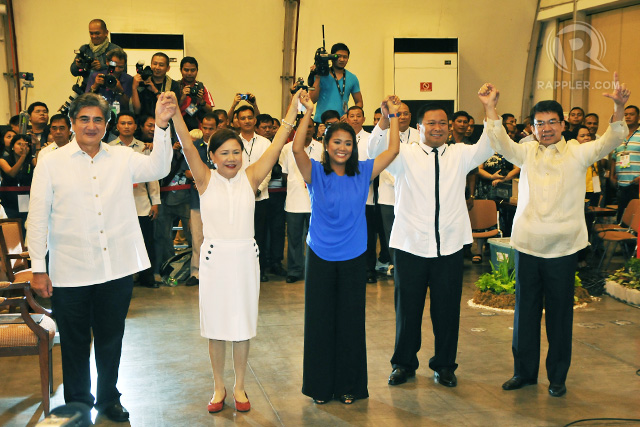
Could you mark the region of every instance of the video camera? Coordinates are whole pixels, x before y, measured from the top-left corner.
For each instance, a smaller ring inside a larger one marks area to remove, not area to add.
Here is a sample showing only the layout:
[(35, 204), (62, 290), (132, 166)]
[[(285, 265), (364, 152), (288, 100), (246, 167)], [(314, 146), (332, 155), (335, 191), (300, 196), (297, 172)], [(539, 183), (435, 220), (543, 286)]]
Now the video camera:
[(316, 89), (314, 88), (304, 84), (304, 79), (300, 76), (296, 81), (296, 83), (294, 87), (290, 90), (292, 95), (299, 91), (301, 89), (303, 89), (307, 91), (313, 91)]
[(334, 54), (330, 54), (326, 52), (325, 42), (324, 25), (322, 25), (323, 41), (322, 47), (318, 48), (315, 53), (314, 60), (315, 70), (315, 74), (321, 76), (328, 76), (330, 71), (329, 62), (331, 60), (333, 61), (338, 59), (338, 55)]
[(151, 66), (144, 66), (144, 61), (141, 60), (136, 63), (136, 71), (141, 77), (143, 81), (145, 81), (149, 79), (149, 78), (153, 76), (153, 72), (150, 67)]
[(69, 110), (70, 104), (80, 95), (84, 93), (84, 91), (78, 83), (77, 83), (73, 85), (72, 89), (72, 93), (59, 109), (59, 113), (62, 114), (67, 115)]
[(88, 75), (91, 69), (91, 65), (95, 58), (91, 55), (80, 50), (75, 50), (74, 52), (76, 55), (76, 59), (78, 59), (80, 63), (78, 66), (78, 71), (80, 75)]

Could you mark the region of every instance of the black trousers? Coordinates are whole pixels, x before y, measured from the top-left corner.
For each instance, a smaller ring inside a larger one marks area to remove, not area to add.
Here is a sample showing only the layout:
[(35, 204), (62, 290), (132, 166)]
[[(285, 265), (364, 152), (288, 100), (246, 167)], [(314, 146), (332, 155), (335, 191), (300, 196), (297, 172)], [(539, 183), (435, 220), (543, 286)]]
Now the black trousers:
[(287, 224), (287, 239), (288, 243), (287, 254), (287, 270), (289, 276), (294, 276), (299, 278), (303, 277), (305, 261), (306, 236), (307, 237), (310, 218), (310, 213), (298, 213), (286, 212)]
[(97, 383), (97, 398), (95, 402), (96, 408), (101, 409), (119, 401), (121, 395), (116, 387), (126, 318), (132, 294), (133, 282), (132, 275), (96, 285), (74, 287), (54, 287), (52, 295), (52, 307), (60, 335), (65, 403), (80, 402), (93, 407), (95, 397), (91, 394), (90, 361), (91, 340), (93, 332), (93, 340), (98, 378)]
[(630, 200), (639, 198), (639, 184), (631, 184), (627, 186), (619, 186), (617, 192), (617, 199), (618, 205), (617, 220), (618, 224), (620, 222), (625, 209), (630, 201)]
[(367, 227), (367, 238), (366, 261), (366, 268), (367, 272), (375, 272), (376, 259), (377, 257), (376, 250), (377, 242), (375, 205), (366, 205), (365, 212)]
[(269, 199), (267, 199), (267, 212), (266, 217), (267, 239), (267, 246), (266, 250), (267, 264), (270, 265), (283, 262), (284, 257), (285, 235), (285, 208), (286, 192), (274, 192), (269, 194)]
[(148, 269), (144, 270), (139, 273), (139, 282), (142, 284), (151, 284), (155, 282), (154, 275), (156, 260), (154, 234), (154, 224), (149, 216), (138, 216), (140, 228), (142, 233), (144, 242), (151, 265)]
[(254, 221), (254, 231), (255, 239), (259, 249), (259, 262), (261, 274), (266, 273), (266, 262), (267, 258), (266, 251), (267, 225), (268, 199), (255, 202)]
[(516, 280), (516, 301), (512, 348), (514, 359), (514, 375), (527, 379), (537, 379), (538, 375), (540, 355), (540, 335), (542, 310), (544, 305), (545, 313), (546, 332), (549, 345), (546, 361), (547, 377), (551, 383), (564, 384), (571, 362), (573, 309), (575, 274), (577, 263), (577, 254), (556, 258), (541, 258), (516, 251), (515, 256)]
[[(394, 211), (394, 205), (389, 205), (379, 204), (378, 207), (380, 211), (381, 220), (383, 227), (383, 231), (387, 246), (390, 239), (390, 234), (392, 229), (395, 216)], [(394, 257), (394, 249), (388, 246), (389, 257), (390, 261), (389, 262), (393, 263)]]
[(366, 277), (365, 254), (347, 261), (327, 261), (320, 258), (309, 247), (306, 260), (304, 345), (303, 378), (302, 393), (315, 399), (328, 400), (348, 394), (354, 395), (358, 399), (368, 397), (368, 389), (365, 324), (366, 286)]
[(463, 271), (463, 249), (450, 255), (432, 258), (425, 258), (397, 249), (396, 248), (394, 270), (395, 284), (396, 332), (395, 350), (391, 362), (393, 368), (402, 368), (408, 370), (416, 370), (419, 365), (417, 354), (421, 347), (421, 328), (427, 290), (430, 289), (430, 313), (435, 341), (434, 355), (429, 362), (429, 366), (433, 371), (445, 368), (454, 370), (459, 366), (455, 363), (457, 350)]

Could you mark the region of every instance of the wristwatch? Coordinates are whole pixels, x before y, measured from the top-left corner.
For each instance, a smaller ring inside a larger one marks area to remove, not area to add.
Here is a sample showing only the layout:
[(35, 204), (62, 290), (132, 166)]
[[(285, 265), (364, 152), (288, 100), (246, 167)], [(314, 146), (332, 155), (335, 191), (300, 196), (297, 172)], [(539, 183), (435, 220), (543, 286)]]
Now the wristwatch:
[(398, 113), (394, 113), (396, 114), (388, 114), (387, 118), (400, 117), (400, 114)]

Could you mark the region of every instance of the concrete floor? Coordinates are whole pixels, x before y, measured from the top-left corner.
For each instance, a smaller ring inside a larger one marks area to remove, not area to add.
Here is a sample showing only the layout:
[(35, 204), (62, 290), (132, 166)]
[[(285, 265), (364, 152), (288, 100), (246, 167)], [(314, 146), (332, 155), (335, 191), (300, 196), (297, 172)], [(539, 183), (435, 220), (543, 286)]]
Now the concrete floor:
[[(205, 410), (213, 388), (206, 340), (199, 335), (198, 289), (182, 287), (153, 289), (136, 288), (127, 322), (119, 383), (123, 405), (130, 411), (132, 426), (198, 426), (202, 425), (295, 426), (406, 426), (561, 426), (583, 418), (640, 418), (640, 377), (635, 373), (640, 367), (640, 310), (606, 297), (584, 309), (576, 310), (574, 320), (573, 361), (567, 382), (568, 394), (560, 399), (548, 396), (544, 359), (546, 343), (544, 338), (539, 384), (510, 392), (501, 390), (501, 384), (512, 375), (511, 339), (513, 315), (470, 308), (467, 304), (474, 290), (473, 283), (489, 265), (474, 266), (467, 259), (462, 304), (456, 388), (447, 388), (434, 383), (432, 373), (426, 366), (434, 348), (430, 320), (426, 315), (423, 324), (423, 345), (419, 357), (422, 364), (415, 379), (396, 387), (387, 385), (395, 334), (392, 280), (385, 278), (367, 288), (367, 331), (369, 388), (370, 398), (347, 406), (336, 401), (319, 407), (301, 393), (303, 341), (303, 282), (288, 284), (272, 275), (272, 281), (262, 284), (258, 334), (251, 344), (247, 389), (253, 407), (249, 413), (236, 413), (230, 393), (223, 411), (213, 416)], [(42, 418), (37, 356), (0, 358), (0, 426), (33, 426)], [(51, 408), (64, 404), (61, 380), (60, 351), (57, 345), (54, 349), (54, 393)], [(226, 374), (228, 391), (233, 386), (233, 375), (229, 350)], [(124, 425), (97, 418), (96, 425)], [(587, 425), (603, 425), (604, 421)]]

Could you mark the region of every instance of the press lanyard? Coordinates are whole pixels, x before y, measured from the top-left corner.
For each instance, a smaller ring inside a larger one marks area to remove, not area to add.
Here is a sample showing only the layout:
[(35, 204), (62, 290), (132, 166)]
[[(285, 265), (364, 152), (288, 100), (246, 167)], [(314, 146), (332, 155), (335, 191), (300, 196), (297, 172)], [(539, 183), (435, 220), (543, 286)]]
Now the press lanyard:
[(343, 79), (342, 77), (343, 84), (342, 89), (340, 89), (339, 80), (336, 76), (335, 71), (331, 67), (331, 72), (337, 87), (339, 93), (341, 98), (343, 97), (346, 89), (346, 70), (343, 71)]
[(248, 156), (248, 162), (251, 163), (251, 157), (254, 146), (254, 145), (256, 138), (257, 137), (253, 137), (251, 141), (251, 150), (250, 152), (246, 150), (246, 147), (244, 147), (245, 154), (246, 152)]

